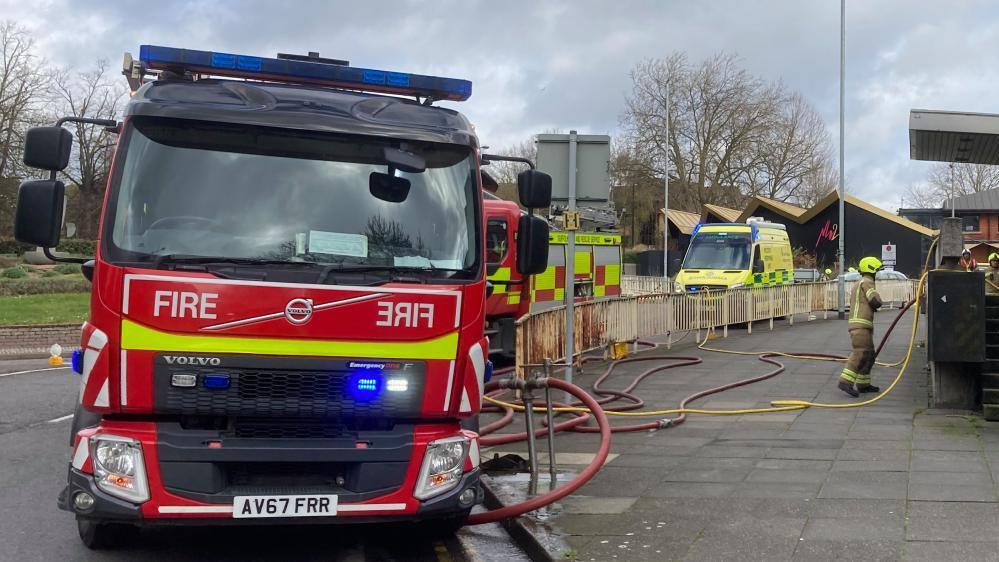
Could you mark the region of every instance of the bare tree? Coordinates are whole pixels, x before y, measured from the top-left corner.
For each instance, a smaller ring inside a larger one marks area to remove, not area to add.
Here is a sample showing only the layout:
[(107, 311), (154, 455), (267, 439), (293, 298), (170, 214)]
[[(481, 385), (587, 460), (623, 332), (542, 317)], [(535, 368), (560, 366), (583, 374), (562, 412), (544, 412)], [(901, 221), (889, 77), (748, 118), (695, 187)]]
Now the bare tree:
[(831, 192), (838, 189), (839, 173), (834, 165), (831, 151), (814, 155), (815, 160), (811, 172), (805, 175), (801, 184), (789, 200), (799, 206), (805, 208), (810, 208)]
[(12, 236), (14, 208), (16, 204), (17, 188), (21, 180), (32, 172), (23, 165), (21, 158), (24, 135), (30, 126), (41, 123), (42, 107), (49, 77), (44, 70), (44, 61), (33, 54), (33, 40), (27, 32), (12, 22), (0, 22), (0, 236)]
[[(102, 127), (77, 123), (75, 129), (74, 158), (64, 174), (78, 190), (77, 224), (80, 237), (96, 239), (100, 209), (109, 174), (112, 155), (116, 141), (115, 135)], [(118, 119), (126, 92), (125, 86), (112, 81), (108, 74), (107, 61), (99, 60), (93, 70), (78, 72), (64, 71), (54, 78), (55, 89), (61, 103), (63, 115), (102, 119)]]
[[(676, 177), (678, 186), (675, 202), (671, 192), (671, 206), (696, 210), (705, 202), (740, 207), (746, 196), (758, 193), (780, 199), (794, 199), (799, 190), (811, 188), (819, 176), (817, 167), (828, 162), (829, 137), (817, 112), (799, 95), (787, 92), (781, 84), (767, 84), (740, 67), (738, 57), (729, 53), (719, 53), (695, 66), (690, 64), (683, 53), (675, 53), (666, 58), (643, 61), (632, 70), (633, 87), (621, 119), (627, 143), (649, 166), (654, 175), (665, 177), (667, 150), (670, 155), (670, 175)], [(667, 109), (667, 84), (671, 92)], [(666, 131), (667, 114), (670, 127)]]
[(953, 174), (949, 163), (938, 163), (931, 168), (928, 174), (927, 181), (930, 188), (935, 194), (938, 204), (954, 196), (961, 196), (997, 188), (999, 188), (999, 166), (980, 164), (958, 163), (953, 164)]
[(906, 189), (903, 198), (905, 206), (917, 208), (936, 208), (940, 206), (941, 200), (936, 189), (928, 183), (914, 184), (909, 185)]
[(10, 21), (0, 23), (0, 178), (16, 176), (24, 172), (20, 165), (20, 155), (24, 134), (29, 126), (38, 122), (40, 105), (50, 77), (43, 70), (44, 62), (33, 54), (34, 41), (25, 30)]

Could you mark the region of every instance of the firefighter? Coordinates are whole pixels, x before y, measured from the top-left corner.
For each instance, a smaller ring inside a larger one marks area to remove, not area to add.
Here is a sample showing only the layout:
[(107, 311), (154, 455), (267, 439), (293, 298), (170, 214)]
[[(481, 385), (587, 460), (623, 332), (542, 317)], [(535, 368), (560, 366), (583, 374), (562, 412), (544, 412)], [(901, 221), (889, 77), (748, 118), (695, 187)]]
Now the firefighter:
[(989, 256), (989, 270), (986, 274), (986, 293), (991, 294), (999, 294), (999, 253), (992, 252)]
[(850, 299), (850, 315), (848, 325), (852, 348), (852, 352), (839, 378), (838, 388), (854, 397), (858, 397), (860, 393), (879, 392), (879, 388), (871, 384), (871, 371), (875, 361), (875, 352), (873, 338), (873, 324), (874, 314), (882, 305), (881, 299), (875, 288), (875, 275), (882, 267), (881, 261), (874, 257), (869, 256), (862, 259), (859, 264), (861, 279), (854, 287)]
[(824, 281), (828, 281), (833, 278), (832, 277), (832, 270), (829, 268), (825, 268), (822, 280)]
[(960, 267), (964, 270), (970, 272), (977, 270), (977, 264), (971, 254), (969, 249), (965, 248), (962, 253), (962, 256), (959, 262)]

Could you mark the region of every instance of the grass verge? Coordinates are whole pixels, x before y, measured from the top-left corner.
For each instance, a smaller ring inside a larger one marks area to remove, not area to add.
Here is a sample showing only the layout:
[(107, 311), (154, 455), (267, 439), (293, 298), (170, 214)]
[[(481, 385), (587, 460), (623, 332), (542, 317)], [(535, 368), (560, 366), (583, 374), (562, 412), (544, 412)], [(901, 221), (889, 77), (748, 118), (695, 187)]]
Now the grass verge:
[(89, 311), (90, 293), (55, 293), (18, 296), (0, 296), (0, 325), (43, 324), (82, 322), (87, 318)]

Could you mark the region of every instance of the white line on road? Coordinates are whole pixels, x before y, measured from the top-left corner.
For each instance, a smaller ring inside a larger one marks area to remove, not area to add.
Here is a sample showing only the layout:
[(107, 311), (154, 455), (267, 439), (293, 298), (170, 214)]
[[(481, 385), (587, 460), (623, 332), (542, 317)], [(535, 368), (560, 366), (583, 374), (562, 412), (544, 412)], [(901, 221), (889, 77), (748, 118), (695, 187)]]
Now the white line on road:
[(54, 367), (38, 369), (21, 371), (14, 372), (8, 373), (0, 373), (0, 378), (5, 377), (32, 373), (48, 371), (66, 369), (72, 368), (69, 366), (62, 366), (60, 367)]
[(73, 417), (75, 415), (73, 414), (69, 414), (64, 416), (63, 416), (49, 420), (48, 419), (46, 423), (56, 423), (67, 420)]

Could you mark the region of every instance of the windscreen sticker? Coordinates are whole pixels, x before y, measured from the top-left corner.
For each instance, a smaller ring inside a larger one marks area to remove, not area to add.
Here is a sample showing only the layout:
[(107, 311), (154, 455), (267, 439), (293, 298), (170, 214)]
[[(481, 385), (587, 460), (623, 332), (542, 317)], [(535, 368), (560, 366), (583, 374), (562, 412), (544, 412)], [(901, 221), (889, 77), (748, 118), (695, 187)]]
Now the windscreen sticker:
[(313, 253), (328, 254), (364, 258), (368, 258), (368, 241), (366, 235), (318, 231), (309, 231), (308, 252)]

